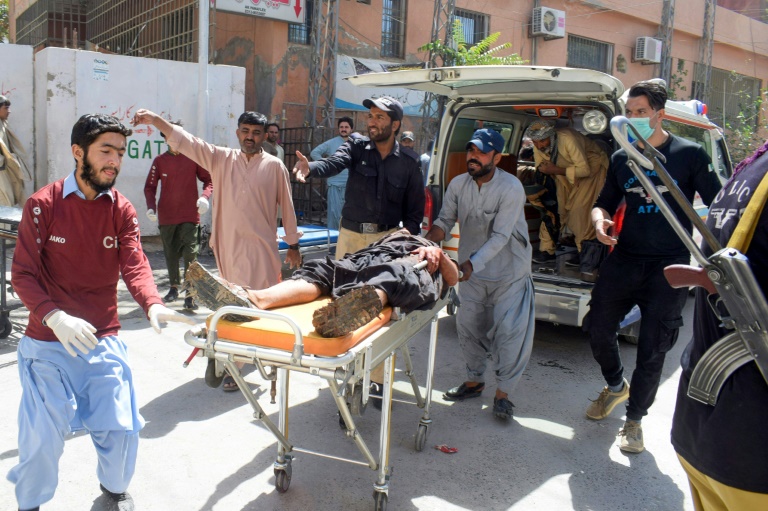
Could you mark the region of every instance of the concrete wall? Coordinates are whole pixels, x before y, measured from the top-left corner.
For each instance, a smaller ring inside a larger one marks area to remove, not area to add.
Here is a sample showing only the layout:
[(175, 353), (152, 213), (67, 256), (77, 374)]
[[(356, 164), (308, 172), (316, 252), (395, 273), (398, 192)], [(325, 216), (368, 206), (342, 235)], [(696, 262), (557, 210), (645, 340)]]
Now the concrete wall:
[[(8, 44), (0, 44), (0, 62), (2, 62), (2, 74), (0, 74), (0, 93), (11, 100), (11, 112), (8, 119), (9, 125), (22, 144), (26, 155), (25, 162), (32, 173), (35, 167), (33, 107), (33, 54), (31, 46), (23, 46)], [(24, 184), (28, 196), (35, 189), (33, 173), (33, 180)]]
[[(198, 81), (198, 68), (195, 64), (121, 56), (59, 48), (47, 48), (35, 54), (35, 113), (38, 180), (40, 186), (65, 176), (75, 168), (69, 141), (72, 127), (81, 115), (88, 113), (106, 113), (115, 116), (128, 125), (137, 109), (148, 108), (170, 120), (181, 120), (189, 131), (194, 132), (197, 125)], [(237, 146), (236, 122), (244, 107), (244, 69), (228, 66), (209, 66), (209, 94), (208, 125), (212, 143), (227, 146)], [(158, 131), (151, 127), (139, 126), (128, 140), (128, 148), (116, 186), (134, 205), (139, 213), (142, 233), (146, 235), (158, 234), (157, 226), (145, 218), (146, 205), (143, 193), (144, 182), (153, 159), (167, 149)], [(209, 217), (202, 220), (209, 223)]]

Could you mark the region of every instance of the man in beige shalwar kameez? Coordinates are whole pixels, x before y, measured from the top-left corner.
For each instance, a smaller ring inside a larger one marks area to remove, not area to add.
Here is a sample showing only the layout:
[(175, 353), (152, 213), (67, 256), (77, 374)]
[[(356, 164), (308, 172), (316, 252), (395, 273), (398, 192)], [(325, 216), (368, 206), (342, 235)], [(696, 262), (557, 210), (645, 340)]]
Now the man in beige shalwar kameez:
[[(215, 146), (195, 137), (150, 111), (140, 108), (133, 119), (133, 124), (150, 124), (161, 131), (172, 149), (188, 157), (211, 172), (214, 194), (211, 244), (221, 276), (229, 281), (241, 283), (246, 287), (257, 290), (273, 286), (280, 281), (281, 263), (278, 250), (277, 237), (278, 207), (282, 212), (282, 218), (285, 234), (282, 238), (289, 246), (285, 260), (292, 268), (301, 265), (296, 218), (292, 200), (289, 174), (282, 161), (263, 150), (262, 144), (266, 137), (266, 117), (256, 112), (246, 112), (239, 117), (237, 134), (241, 149), (237, 149)], [(237, 390), (237, 385), (225, 378), (224, 391)]]
[(24, 161), (25, 154), (21, 144), (9, 127), (7, 121), (10, 114), (11, 101), (6, 97), (0, 94), (0, 206), (7, 206), (21, 205), (25, 202), (24, 181), (30, 180), (29, 171)]
[[(562, 226), (567, 226), (574, 236), (577, 249), (581, 252), (582, 241), (596, 238), (596, 234), (591, 219), (592, 207), (605, 181), (608, 165), (608, 155), (598, 144), (584, 135), (570, 128), (555, 129), (554, 122), (547, 120), (533, 121), (526, 131), (525, 136), (532, 139), (534, 146), (534, 158), (537, 171), (554, 176), (557, 191), (558, 207)], [(539, 233), (540, 239), (539, 249), (533, 256), (533, 260), (540, 263), (554, 260), (556, 243), (560, 240), (552, 240), (543, 222)]]

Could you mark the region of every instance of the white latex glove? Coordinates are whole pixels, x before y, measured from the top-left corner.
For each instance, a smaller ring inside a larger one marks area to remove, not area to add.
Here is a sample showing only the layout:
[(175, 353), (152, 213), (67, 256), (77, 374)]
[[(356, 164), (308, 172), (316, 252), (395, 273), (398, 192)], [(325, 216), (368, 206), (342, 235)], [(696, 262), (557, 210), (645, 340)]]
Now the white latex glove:
[(146, 215), (149, 220), (153, 222), (157, 222), (157, 215), (154, 210), (150, 209), (151, 210), (147, 210)]
[(174, 311), (161, 304), (153, 304), (148, 311), (149, 320), (151, 325), (157, 333), (161, 333), (160, 322), (178, 322), (192, 325), (196, 324), (194, 317), (187, 316)]
[(78, 356), (74, 348), (76, 348), (84, 354), (86, 354), (98, 344), (98, 340), (95, 336), (96, 328), (86, 321), (82, 319), (69, 315), (63, 311), (59, 310), (50, 316), (46, 323), (52, 330), (69, 354), (73, 357)]
[(201, 215), (205, 214), (209, 209), (209, 201), (204, 197), (199, 197), (196, 204), (198, 209), (198, 213)]

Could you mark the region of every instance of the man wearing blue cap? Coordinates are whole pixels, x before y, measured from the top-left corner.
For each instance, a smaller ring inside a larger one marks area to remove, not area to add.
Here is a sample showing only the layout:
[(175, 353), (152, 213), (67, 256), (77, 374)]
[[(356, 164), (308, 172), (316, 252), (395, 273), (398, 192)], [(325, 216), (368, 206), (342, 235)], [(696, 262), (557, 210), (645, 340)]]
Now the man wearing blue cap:
[(478, 129), (467, 144), (467, 173), (454, 178), (448, 186), (439, 216), (427, 235), (428, 240), (437, 242), (451, 238), (451, 229), (458, 220), (462, 228), (458, 254), (462, 275), (460, 279), (461, 306), (457, 318), (457, 330), (467, 369), (467, 381), (443, 394), (444, 398), (453, 402), (480, 396), (485, 387), (484, 376), (489, 352), (494, 359), (497, 388), (493, 404), (493, 413), (497, 418), (510, 419), (513, 405), (509, 397), (521, 377), (530, 357), (535, 325), (533, 282), (530, 275), (531, 251), (524, 209), (526, 199), (523, 186), (516, 177), (496, 167), (501, 158), (505, 142), (498, 132), (488, 129)]
[[(298, 182), (304, 182), (306, 177), (327, 178), (337, 175), (345, 169), (349, 170), (335, 259), (341, 259), (345, 254), (356, 252), (400, 228), (400, 224), (414, 235), (420, 235), (425, 203), (424, 187), (418, 154), (405, 154), (396, 139), (402, 124), (403, 108), (400, 102), (388, 96), (364, 100), (363, 106), (370, 109), (367, 120), (368, 136), (358, 139), (351, 138), (332, 155), (319, 161), (310, 162), (297, 150), (297, 162), (293, 170)], [(380, 366), (371, 373), (372, 387), (371, 392), (375, 395), (382, 395), (383, 370)], [(382, 401), (374, 399), (374, 406), (379, 407)]]

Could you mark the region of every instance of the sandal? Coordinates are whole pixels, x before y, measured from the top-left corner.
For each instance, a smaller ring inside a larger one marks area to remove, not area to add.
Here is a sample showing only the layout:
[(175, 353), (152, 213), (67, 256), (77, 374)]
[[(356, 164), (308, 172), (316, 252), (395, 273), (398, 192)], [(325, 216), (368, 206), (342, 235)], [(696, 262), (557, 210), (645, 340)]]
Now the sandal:
[(226, 374), (223, 379), (222, 387), (224, 392), (234, 392), (239, 390), (238, 384), (230, 374)]

